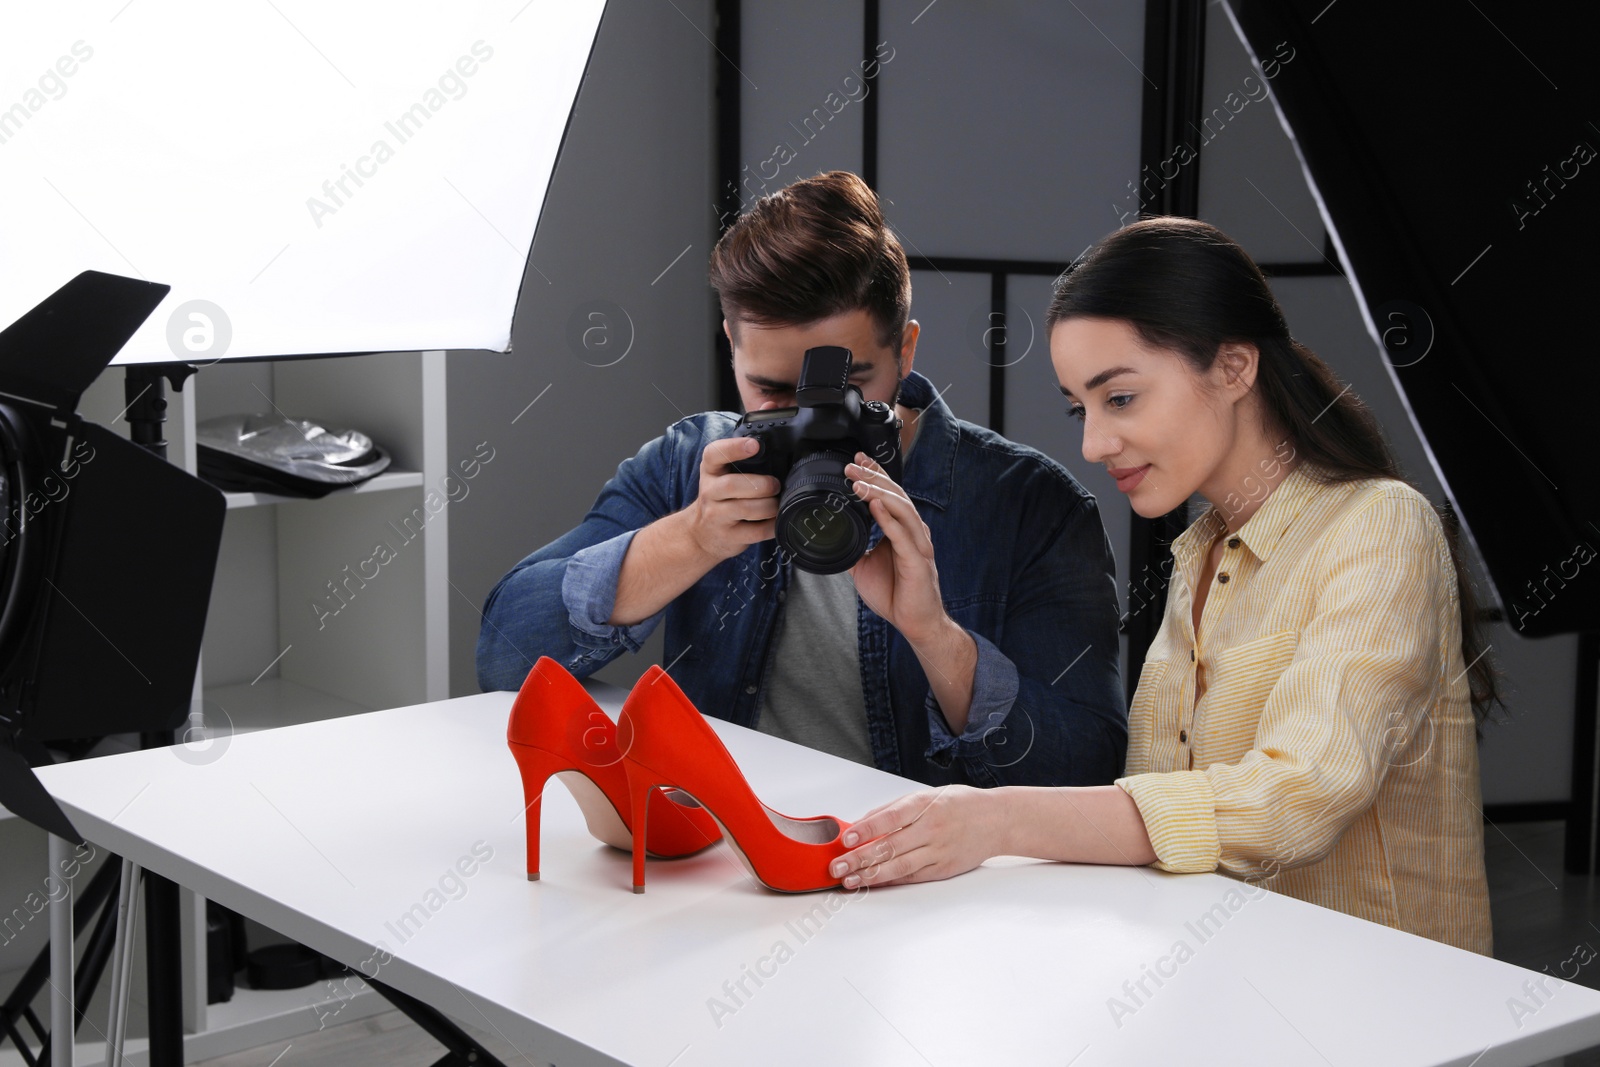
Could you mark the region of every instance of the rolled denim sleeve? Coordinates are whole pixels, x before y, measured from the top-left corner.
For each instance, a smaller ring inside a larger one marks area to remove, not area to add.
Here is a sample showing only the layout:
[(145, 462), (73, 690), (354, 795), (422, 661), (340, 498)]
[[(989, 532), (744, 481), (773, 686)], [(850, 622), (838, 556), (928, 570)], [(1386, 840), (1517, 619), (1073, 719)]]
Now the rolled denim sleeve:
[(561, 586), (562, 599), (567, 608), (575, 642), (596, 649), (620, 646), (631, 652), (638, 651), (660, 620), (664, 611), (633, 625), (614, 625), (608, 622), (614, 608), (621, 567), (636, 530), (629, 530), (612, 538), (574, 553), (567, 562)]
[(977, 755), (983, 752), (985, 738), (1003, 725), (1019, 691), (1019, 674), (1014, 664), (989, 640), (969, 629), (968, 633), (973, 639), (978, 650), (967, 726), (959, 736), (952, 732), (940, 705), (930, 688), (926, 701), (930, 733), (930, 746), (926, 756), (938, 763), (948, 763), (955, 755)]
[(478, 683), (485, 690), (518, 688), (540, 655), (555, 659), (581, 678), (588, 675), (625, 651), (637, 651), (660, 617), (622, 628), (607, 623), (615, 603), (619, 573), (635, 532), (684, 506), (691, 493), (704, 441), (725, 432), (733, 421), (725, 415), (709, 413), (681, 420), (618, 467), (580, 525), (521, 560), (492, 588), (484, 604), (476, 654)]

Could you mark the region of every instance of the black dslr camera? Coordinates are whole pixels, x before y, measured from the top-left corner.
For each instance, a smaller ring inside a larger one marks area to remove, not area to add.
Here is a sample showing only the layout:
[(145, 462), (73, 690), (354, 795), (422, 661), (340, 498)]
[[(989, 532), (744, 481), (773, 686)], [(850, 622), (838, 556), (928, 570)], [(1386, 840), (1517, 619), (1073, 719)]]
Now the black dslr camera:
[(797, 406), (749, 412), (740, 421), (733, 436), (753, 437), (761, 447), (754, 457), (730, 464), (734, 471), (775, 476), (782, 482), (776, 528), (777, 545), (804, 571), (831, 575), (848, 569), (865, 553), (872, 521), (869, 509), (855, 494), (843, 471), (859, 450), (874, 458), (897, 483), (901, 478), (900, 419), (887, 403), (864, 401), (859, 388), (849, 383), (853, 355), (846, 347), (824, 346), (807, 349), (796, 393)]

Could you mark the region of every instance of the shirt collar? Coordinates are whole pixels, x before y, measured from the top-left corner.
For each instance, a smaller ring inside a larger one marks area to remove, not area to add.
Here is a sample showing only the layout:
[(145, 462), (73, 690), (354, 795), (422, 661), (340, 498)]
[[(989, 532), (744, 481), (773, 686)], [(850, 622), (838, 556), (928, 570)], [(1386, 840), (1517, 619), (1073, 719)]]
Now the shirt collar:
[[(1266, 561), (1289, 528), (1321, 487), (1316, 470), (1309, 462), (1302, 461), (1277, 485), (1235, 535), (1262, 561)], [(1186, 567), (1197, 554), (1208, 548), (1217, 537), (1226, 530), (1226, 522), (1220, 509), (1214, 505), (1173, 541), (1172, 550), (1176, 564)]]
[(901, 484), (910, 497), (928, 503), (942, 510), (948, 507), (953, 494), (958, 438), (959, 434), (954, 415), (934, 390), (931, 381), (913, 370), (902, 381), (899, 400), (902, 405), (915, 411), (913, 417), (918, 420), (915, 447), (906, 457)]

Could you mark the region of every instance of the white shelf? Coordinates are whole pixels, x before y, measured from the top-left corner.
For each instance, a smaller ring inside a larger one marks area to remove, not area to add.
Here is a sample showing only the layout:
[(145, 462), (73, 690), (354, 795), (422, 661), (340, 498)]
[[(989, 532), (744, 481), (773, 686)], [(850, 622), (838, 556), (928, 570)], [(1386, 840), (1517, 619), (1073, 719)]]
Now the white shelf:
[[(207, 1030), (202, 1034), (185, 1034), (185, 1062), (212, 1058), (282, 1040), (289, 1040), (317, 1029), (319, 1017), (330, 1027), (390, 1011), (392, 1006), (363, 983), (357, 975), (324, 980), (312, 986), (289, 990), (258, 990), (237, 988), (231, 1001), (207, 1006)], [(342, 988), (348, 977), (350, 991), (338, 997), (330, 993), (329, 981)]]
[(225, 492), (227, 510), (241, 508), (288, 503), (350, 495), (420, 487), (424, 484), (424, 475), (419, 471), (391, 469), (371, 479), (354, 487), (336, 490), (324, 498), (311, 498), (281, 495), (261, 492)]

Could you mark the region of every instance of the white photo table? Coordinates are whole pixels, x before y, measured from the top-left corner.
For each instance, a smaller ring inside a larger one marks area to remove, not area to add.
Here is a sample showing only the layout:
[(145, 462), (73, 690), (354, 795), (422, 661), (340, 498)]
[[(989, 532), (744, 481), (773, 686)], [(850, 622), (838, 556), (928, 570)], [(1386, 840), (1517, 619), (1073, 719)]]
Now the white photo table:
[[(689, 859), (649, 862), (646, 894), (631, 894), (629, 855), (593, 841), (566, 789), (553, 779), (544, 803), (543, 881), (525, 880), (521, 781), (504, 739), (511, 694), (494, 693), (232, 737), (221, 756), (201, 765), (160, 749), (45, 767), (38, 775), (89, 840), (321, 951), (480, 1029), (497, 1032), (536, 1064), (740, 1065), (1194, 1064), (1523, 1066), (1600, 1043), (1600, 993), (1271, 893), (1220, 877), (1004, 860), (950, 881), (853, 893), (781, 895), (756, 887), (725, 843)], [(762, 799), (787, 814), (856, 817), (916, 784), (711, 719)], [(595, 685), (596, 698), (615, 716), (622, 691)]]

